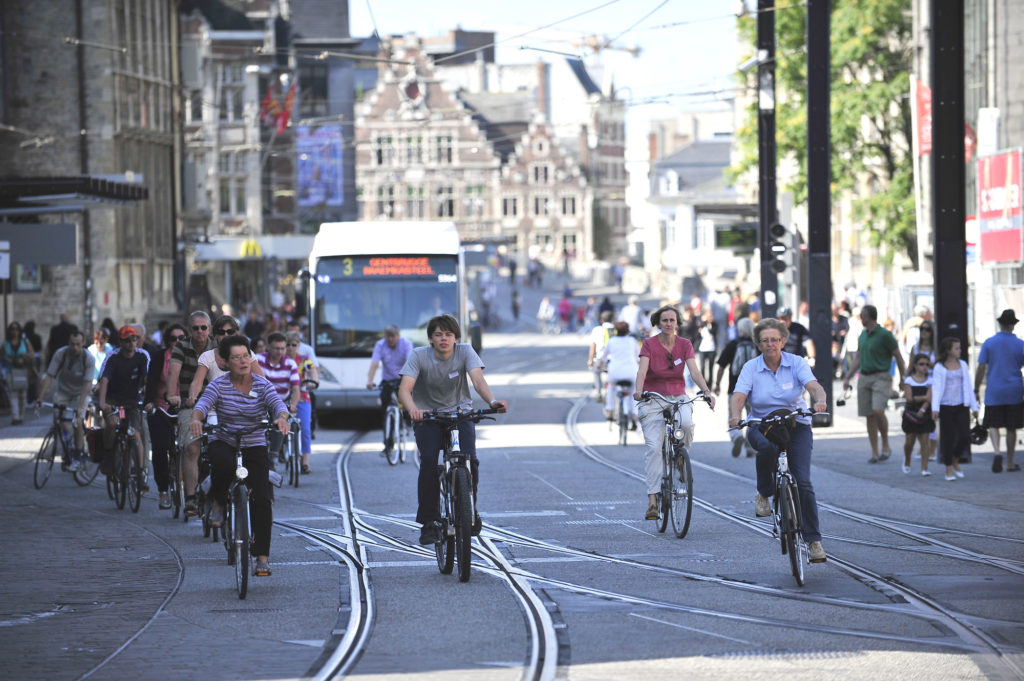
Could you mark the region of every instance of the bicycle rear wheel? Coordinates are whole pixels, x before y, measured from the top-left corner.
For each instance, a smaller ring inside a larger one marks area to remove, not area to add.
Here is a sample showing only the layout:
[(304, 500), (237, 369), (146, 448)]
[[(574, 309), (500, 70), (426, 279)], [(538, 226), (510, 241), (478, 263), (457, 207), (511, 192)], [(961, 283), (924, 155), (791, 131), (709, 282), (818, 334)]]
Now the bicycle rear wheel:
[(629, 420), (624, 398), (620, 398), (618, 404), (618, 417), (619, 439), (619, 445), (624, 446), (627, 444), (627, 434), (629, 426)]
[(243, 485), (239, 485), (230, 502), (233, 507), (233, 514), (232, 540), (234, 545), (236, 586), (240, 599), (246, 598), (250, 566), (250, 529), (249, 520), (248, 489)]
[(34, 485), (36, 489), (42, 489), (46, 483), (51, 473), (55, 458), (57, 442), (52, 428), (44, 438), (35, 458), (34, 475)]
[(678, 538), (685, 538), (691, 521), (693, 494), (693, 483), (691, 462), (687, 451), (683, 449), (675, 458), (671, 479), (673, 486), (671, 519), (674, 532)]
[(802, 542), (799, 532), (799, 524), (797, 512), (798, 501), (795, 497), (796, 491), (792, 484), (784, 484), (779, 491), (780, 497), (779, 501), (781, 520), (780, 534), (783, 545), (783, 553), (788, 554), (793, 574), (798, 586), (804, 586), (804, 566)]
[(87, 486), (91, 484), (96, 477), (99, 471), (99, 464), (93, 461), (90, 456), (87, 449), (83, 449), (75, 454), (79, 462), (79, 467), (75, 472), (73, 477), (76, 483), (80, 486)]
[(455, 550), (458, 567), (458, 577), (461, 582), (465, 582), (470, 579), (471, 571), (471, 549), (473, 513), (472, 504), (472, 487), (468, 469), (460, 467), (454, 470), (454, 505), (455, 519)]
[(399, 462), (400, 433), (398, 432), (401, 426), (400, 419), (400, 413), (397, 407), (391, 405), (386, 408), (384, 427), (386, 459), (390, 465), (397, 465)]
[(294, 430), (287, 435), (290, 441), (291, 457), (289, 461), (290, 467), (290, 479), (293, 486), (297, 488), (300, 483), (301, 467), (300, 438), (298, 430)]
[(404, 412), (399, 411), (398, 436), (397, 443), (398, 449), (399, 461), (405, 464), (407, 457), (407, 450), (409, 443), (410, 434), (406, 422)]
[(128, 499), (131, 511), (136, 514), (140, 508), (142, 493), (140, 487), (140, 482), (141, 472), (136, 458), (137, 452), (137, 447), (135, 441), (131, 440), (128, 446), (128, 478), (127, 482), (128, 494)]

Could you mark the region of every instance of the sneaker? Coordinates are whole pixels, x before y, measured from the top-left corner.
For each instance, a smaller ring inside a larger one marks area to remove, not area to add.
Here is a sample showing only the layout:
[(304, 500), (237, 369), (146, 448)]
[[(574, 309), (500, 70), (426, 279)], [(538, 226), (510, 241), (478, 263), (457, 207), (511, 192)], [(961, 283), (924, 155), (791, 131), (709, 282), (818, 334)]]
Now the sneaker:
[(946, 475), (945, 478), (946, 481), (954, 481), (957, 479), (956, 476)]
[(932, 475), (931, 471), (929, 470), (922, 470), (921, 473), (922, 476), (928, 476)]
[(998, 473), (1002, 472), (1003, 468), (1003, 459), (1002, 455), (995, 455), (993, 461), (991, 469), (993, 473)]
[(186, 499), (184, 511), (186, 516), (195, 516), (199, 514), (198, 501), (196, 495), (186, 497)]
[(419, 545), (425, 545), (436, 544), (441, 540), (440, 531), (437, 523), (429, 523), (422, 526), (419, 538)]
[(81, 465), (80, 461), (76, 459), (72, 459), (67, 466), (67, 471), (72, 473), (78, 471)]
[(471, 528), (471, 536), (479, 536), (482, 530), (482, 520), (479, 513), (474, 512), (474, 519)]
[(820, 541), (813, 541), (808, 544), (809, 561), (812, 563), (826, 563), (827, 557)]
[(744, 442), (744, 438), (742, 436), (738, 436), (732, 439), (732, 451), (731, 453), (733, 458), (738, 458), (740, 454), (743, 449)]
[(758, 493), (755, 496), (755, 513), (756, 517), (766, 517), (771, 515), (772, 511), (770, 503), (768, 499)]
[(170, 498), (167, 492), (160, 493), (159, 502), (159, 509), (165, 510), (171, 508), (171, 503)]
[(911, 467), (908, 465), (902, 465), (902, 472), (905, 474), (909, 474), (911, 471)]

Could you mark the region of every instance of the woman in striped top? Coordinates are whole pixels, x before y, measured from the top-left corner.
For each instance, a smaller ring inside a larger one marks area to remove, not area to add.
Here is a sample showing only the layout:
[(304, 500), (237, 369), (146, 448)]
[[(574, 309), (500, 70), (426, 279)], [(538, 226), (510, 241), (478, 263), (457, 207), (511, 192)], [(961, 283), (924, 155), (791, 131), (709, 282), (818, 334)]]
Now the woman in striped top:
[(223, 521), (223, 508), (234, 471), (234, 433), (247, 432), (241, 439), (243, 462), (249, 473), (247, 480), (251, 491), (250, 508), (254, 540), (253, 552), (257, 557), (256, 576), (271, 575), (269, 563), (272, 515), (269, 475), (269, 460), (265, 431), (259, 426), (269, 416), (273, 416), (276, 427), (283, 434), (288, 434), (288, 410), (270, 380), (252, 373), (249, 346), (246, 337), (233, 335), (222, 340), (216, 350), (228, 366), (229, 372), (211, 381), (195, 405), (190, 426), (191, 433), (197, 437), (202, 434), (202, 423), (210, 411), (217, 411), (219, 427), (212, 433), (208, 452), (211, 463), (211, 494), (214, 500), (210, 523), (218, 527)]

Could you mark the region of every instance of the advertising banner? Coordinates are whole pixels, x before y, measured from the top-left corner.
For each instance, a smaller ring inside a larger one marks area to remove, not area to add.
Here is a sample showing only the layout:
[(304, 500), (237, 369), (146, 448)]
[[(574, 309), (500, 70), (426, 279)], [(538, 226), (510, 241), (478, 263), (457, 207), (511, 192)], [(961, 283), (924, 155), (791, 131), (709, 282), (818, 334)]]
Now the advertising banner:
[(302, 125), (296, 127), (298, 202), (299, 207), (331, 206), (340, 207), (343, 203), (343, 174), (342, 131), (340, 125), (326, 125), (314, 126)]
[(1021, 171), (1022, 149), (1015, 149), (977, 159), (978, 217), (980, 232), (980, 260), (982, 264), (1020, 262), (1024, 257), (1024, 242), (1022, 238), (1022, 220)]

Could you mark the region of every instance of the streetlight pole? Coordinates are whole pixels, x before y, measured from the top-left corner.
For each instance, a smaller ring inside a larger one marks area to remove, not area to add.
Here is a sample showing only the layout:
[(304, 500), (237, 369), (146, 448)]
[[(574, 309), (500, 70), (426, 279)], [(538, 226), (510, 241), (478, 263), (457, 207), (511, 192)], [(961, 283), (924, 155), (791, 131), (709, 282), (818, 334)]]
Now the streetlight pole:
[(776, 313), (778, 284), (776, 272), (772, 268), (773, 257), (769, 227), (778, 221), (776, 174), (776, 144), (775, 83), (775, 23), (774, 0), (758, 0), (757, 34), (759, 188), (759, 237), (761, 289), (761, 318), (774, 317)]

